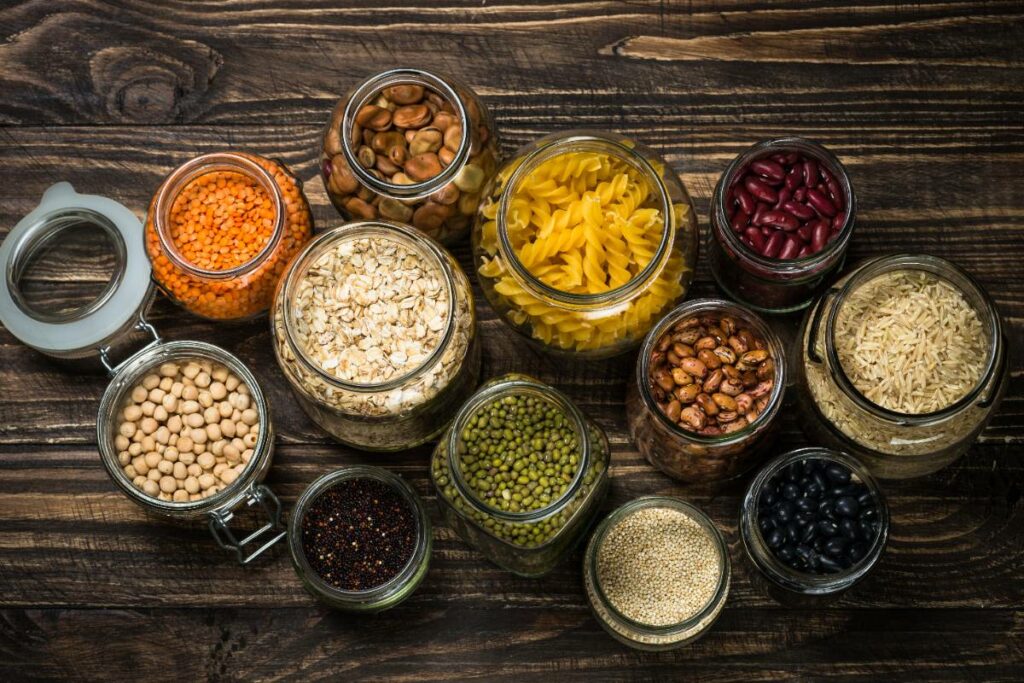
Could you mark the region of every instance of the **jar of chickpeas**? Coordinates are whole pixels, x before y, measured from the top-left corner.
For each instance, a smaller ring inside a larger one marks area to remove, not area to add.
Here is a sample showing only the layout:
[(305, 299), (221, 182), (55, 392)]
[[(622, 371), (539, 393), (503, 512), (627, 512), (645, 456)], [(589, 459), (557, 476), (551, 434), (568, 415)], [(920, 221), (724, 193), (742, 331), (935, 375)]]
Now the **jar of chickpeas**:
[(636, 347), (650, 328), (686, 294), (694, 272), (698, 248), (696, 215), (690, 197), (678, 176), (656, 153), (622, 136), (606, 132), (572, 131), (550, 135), (520, 150), (499, 171), (485, 192), (473, 231), (473, 259), (483, 293), (500, 318), (541, 350), (574, 357), (599, 358), (614, 356)]
[[(279, 500), (263, 483), (273, 455), (273, 432), (268, 402), (256, 378), (240, 360), (222, 348), (199, 341), (164, 341), (145, 316), (154, 294), (141, 223), (130, 210), (108, 198), (77, 193), (69, 183), (58, 183), (47, 190), (39, 206), (12, 229), (0, 246), (0, 322), (23, 343), (53, 358), (87, 361), (98, 357), (112, 379), (101, 399), (97, 421), (97, 441), (102, 463), (118, 490), (148, 512), (180, 522), (204, 521), (220, 545), (233, 553), (245, 565), (285, 536)], [(114, 274), (99, 296), (88, 305), (59, 313), (38, 310), (27, 303), (20, 283), (33, 256), (83, 224), (103, 233), (113, 245)], [(237, 509), (256, 506), (264, 512), (267, 520), (252, 533), (239, 534), (229, 525)], [(139, 348), (142, 336), (150, 340)]]

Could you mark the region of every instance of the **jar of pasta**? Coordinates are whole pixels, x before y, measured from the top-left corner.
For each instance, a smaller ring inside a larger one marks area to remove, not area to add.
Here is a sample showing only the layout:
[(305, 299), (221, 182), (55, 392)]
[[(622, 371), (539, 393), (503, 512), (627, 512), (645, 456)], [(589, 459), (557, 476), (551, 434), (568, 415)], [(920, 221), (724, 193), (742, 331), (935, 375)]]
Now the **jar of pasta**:
[(692, 278), (698, 248), (696, 216), (689, 196), (676, 173), (653, 152), (622, 136), (604, 132), (574, 131), (547, 136), (521, 150), (498, 173), (485, 193), (473, 232), (474, 261), (485, 296), (504, 321), (542, 350), (592, 358), (613, 356), (633, 348), (661, 316), (685, 296)]
[(248, 319), (267, 312), (276, 284), (288, 262), (312, 236), (312, 216), (300, 182), (281, 162), (242, 152), (225, 152), (202, 155), (178, 167), (162, 183), (150, 204), (145, 230), (145, 244), (155, 282), (173, 300), (197, 316), (219, 321)]
[(558, 390), (525, 375), (511, 374), (489, 381), (464, 404), (432, 454), (431, 473), (443, 519), (461, 538), (499, 566), (521, 576), (534, 577), (549, 573), (577, 544), (589, 528), (608, 489), (609, 446), (605, 433)]
[(469, 279), (446, 249), (409, 226), (379, 221), (349, 223), (321, 233), (292, 261), (278, 288), (271, 315), (275, 355), (301, 407), (321, 427), (339, 441), (365, 450), (386, 451), (405, 449), (433, 439), (445, 428), (457, 408), (477, 387), (481, 357)]
[(479, 204), (482, 189), (496, 171), (498, 148), (496, 131), (488, 111), (474, 92), (455, 80), (414, 68), (399, 68), (370, 76), (337, 102), (323, 135), (321, 165), (324, 183), (333, 205), (347, 220), (383, 219), (411, 224), (424, 233), (449, 245), (465, 236)]
[(796, 389), (803, 405), (804, 429), (819, 443), (857, 456), (877, 477), (898, 479), (923, 476), (952, 463), (972, 445), (997, 409), (1006, 388), (1008, 372), (1007, 345), (999, 315), (991, 298), (970, 275), (949, 261), (934, 256), (903, 254), (880, 257), (863, 263), (833, 285), (809, 310), (799, 337)]

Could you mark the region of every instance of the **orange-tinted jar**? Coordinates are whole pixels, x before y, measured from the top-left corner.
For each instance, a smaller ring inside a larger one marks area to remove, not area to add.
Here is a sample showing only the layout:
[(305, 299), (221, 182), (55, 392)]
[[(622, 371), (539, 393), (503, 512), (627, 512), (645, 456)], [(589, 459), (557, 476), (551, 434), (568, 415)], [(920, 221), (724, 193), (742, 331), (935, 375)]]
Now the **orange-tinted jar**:
[(259, 316), (269, 308), (275, 286), (289, 260), (311, 239), (313, 225), (310, 209), (299, 180), (281, 163), (241, 151), (205, 154), (181, 165), (164, 180), (151, 202), (145, 227), (145, 247), (152, 265), (153, 279), (170, 298), (197, 316), (220, 321), (235, 321)]

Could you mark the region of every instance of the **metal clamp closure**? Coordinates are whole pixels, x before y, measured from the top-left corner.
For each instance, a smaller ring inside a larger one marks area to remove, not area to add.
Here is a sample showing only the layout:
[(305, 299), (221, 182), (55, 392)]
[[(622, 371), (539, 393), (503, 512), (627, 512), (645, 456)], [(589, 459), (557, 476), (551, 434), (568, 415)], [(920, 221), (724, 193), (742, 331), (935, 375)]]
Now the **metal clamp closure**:
[(109, 376), (114, 377), (123, 366), (133, 358), (143, 353), (162, 342), (161, 338), (155, 327), (145, 319), (144, 314), (140, 313), (138, 317), (138, 321), (133, 325), (132, 329), (144, 332), (148, 332), (153, 339), (141, 349), (124, 361), (118, 364), (113, 363), (110, 358), (111, 345), (107, 345), (97, 349), (100, 360), (104, 367), (107, 371)]
[[(229, 509), (210, 512), (209, 528), (216, 541), (223, 549), (236, 552), (239, 564), (246, 565), (283, 538), (287, 532), (281, 521), (281, 503), (269, 488), (262, 484), (249, 489), (238, 504)], [(235, 511), (243, 501), (246, 506), (260, 505), (269, 520), (264, 525), (244, 538), (238, 540), (229, 525), (234, 516)], [(247, 547), (257, 546), (248, 552)]]

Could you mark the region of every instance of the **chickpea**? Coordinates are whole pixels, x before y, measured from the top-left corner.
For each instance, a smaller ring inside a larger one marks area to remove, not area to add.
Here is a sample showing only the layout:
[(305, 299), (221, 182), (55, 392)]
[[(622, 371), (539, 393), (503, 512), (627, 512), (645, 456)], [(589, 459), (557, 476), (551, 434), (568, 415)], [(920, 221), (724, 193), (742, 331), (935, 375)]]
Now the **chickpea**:
[(132, 465), (137, 473), (142, 475), (146, 475), (150, 469), (143, 456), (136, 456), (132, 461)]
[(222, 435), (228, 438), (234, 438), (236, 435), (236, 424), (232, 421), (224, 418), (219, 424)]
[(175, 414), (175, 415), (170, 416), (166, 424), (169, 431), (173, 433), (177, 433), (180, 432), (182, 425), (182, 420), (179, 415)]
[(140, 427), (145, 435), (149, 435), (156, 431), (159, 425), (155, 419), (151, 417), (145, 417), (140, 423)]
[(130, 443), (127, 437), (119, 433), (115, 438), (114, 444), (116, 449), (119, 451), (125, 451), (129, 447)]
[(224, 448), (228, 443), (225, 439), (221, 438), (216, 440), (211, 444), (209, 449), (216, 457), (220, 457), (224, 455)]
[(211, 378), (207, 371), (204, 370), (197, 375), (194, 380), (197, 387), (204, 388), (209, 387), (211, 383)]
[(232, 404), (236, 409), (244, 411), (249, 408), (251, 403), (250, 398), (246, 395), (239, 392), (238, 393), (232, 394), (230, 400)]
[(191, 438), (187, 436), (182, 436), (178, 438), (177, 447), (179, 452), (183, 453), (187, 451), (192, 451), (194, 447), (194, 444)]
[(131, 393), (131, 398), (134, 403), (139, 404), (146, 400), (148, 394), (148, 390), (141, 385), (136, 385), (133, 389)]
[(126, 421), (121, 423), (119, 427), (119, 434), (127, 438), (133, 436), (137, 430), (135, 423)]
[(128, 452), (133, 456), (137, 456), (143, 453), (141, 443), (136, 442), (129, 445)]
[(148, 395), (148, 399), (155, 404), (160, 403), (166, 394), (164, 390), (160, 389), (159, 386), (154, 388), (150, 391)]
[(142, 488), (147, 480), (147, 478), (142, 476), (136, 475), (133, 480), (133, 484), (138, 488)]
[(162, 377), (169, 378), (173, 378), (179, 373), (179, 367), (176, 363), (170, 362), (165, 362), (159, 366), (159, 373)]
[(204, 409), (202, 416), (205, 423), (209, 424), (218, 422), (220, 418), (219, 412), (216, 406), (211, 406)]
[(250, 426), (243, 421), (236, 421), (235, 426), (236, 438), (241, 438), (250, 431)]
[(170, 502), (172, 501), (171, 494), (167, 493), (165, 493), (161, 491), (157, 496), (159, 500)]
[(231, 417), (234, 409), (228, 401), (221, 401), (217, 406), (219, 414), (221, 418), (227, 418)]
[(199, 500), (203, 497), (197, 493), (195, 494), (190, 494), (189, 497), (189, 501), (192, 502)]
[(244, 443), (240, 437), (235, 437), (237, 438), (232, 439), (231, 444), (240, 452), (244, 451), (246, 447)]
[(120, 451), (118, 454), (118, 459), (119, 463), (123, 468), (131, 462), (131, 458), (130, 454), (126, 451)]
[(178, 403), (178, 398), (171, 393), (167, 393), (161, 400), (161, 404), (164, 409), (170, 413), (172, 413), (176, 411)]
[(158, 404), (154, 409), (153, 418), (160, 422), (165, 422), (169, 417), (168, 413), (162, 404)]
[(199, 395), (198, 401), (200, 405), (204, 408), (208, 408), (212, 406), (214, 402), (212, 395), (207, 391), (202, 391)]
[(250, 426), (255, 425), (258, 420), (258, 412), (254, 409), (250, 408), (242, 411), (242, 421), (246, 424)]
[(192, 463), (187, 466), (186, 471), (189, 476), (195, 478), (200, 476), (204, 473), (202, 469), (197, 463)]
[(185, 478), (184, 484), (184, 488), (187, 493), (192, 494), (198, 493), (200, 488), (198, 480), (195, 476), (189, 476)]
[(186, 415), (190, 415), (198, 412), (200, 408), (199, 404), (194, 400), (186, 400), (180, 412)]
[(239, 378), (232, 374), (225, 380), (225, 386), (228, 391), (233, 391), (239, 386), (240, 382)]
[(225, 386), (222, 382), (214, 382), (210, 387), (210, 394), (214, 400), (219, 401), (223, 399), (227, 396), (227, 390)]
[(158, 388), (165, 392), (167, 392), (173, 384), (173, 380), (171, 378), (163, 377), (159, 383)]
[(197, 462), (204, 470), (208, 470), (214, 467), (216, 461), (215, 456), (211, 453), (207, 452), (202, 454), (197, 458)]
[(123, 419), (130, 422), (137, 422), (142, 416), (142, 411), (139, 405), (134, 404), (126, 407), (123, 412)]
[(207, 491), (213, 487), (216, 481), (214, 476), (209, 473), (203, 473), (198, 479), (201, 488), (205, 491)]
[(144, 458), (146, 465), (150, 468), (154, 468), (158, 466), (163, 460), (160, 454), (151, 451), (145, 454)]
[(143, 485), (143, 489), (146, 494), (152, 496), (156, 496), (160, 492), (160, 488), (158, 484), (151, 480), (147, 480)]
[(246, 449), (242, 454), (242, 459), (243, 463), (248, 464), (250, 461), (254, 453), (253, 449)]
[(165, 445), (168, 443), (170, 436), (170, 431), (166, 425), (161, 425), (154, 434), (154, 437), (157, 443)]
[(191, 465), (195, 462), (196, 458), (195, 454), (189, 452), (185, 453), (182, 453), (181, 452), (177, 459), (187, 465)]
[(129, 464), (124, 467), (124, 472), (126, 476), (134, 480), (140, 476), (137, 472), (132, 464)]
[(239, 461), (241, 457), (241, 451), (231, 444), (229, 444), (224, 447), (224, 457), (230, 462), (234, 463)]
[(148, 417), (153, 415), (155, 408), (155, 404), (147, 400), (141, 404), (141, 410), (143, 415)]
[(250, 391), (247, 385), (242, 382), (237, 388), (237, 392), (248, 397), (250, 393)]
[(195, 387), (190, 385), (186, 385), (183, 389), (181, 398), (190, 401), (195, 401), (198, 397), (198, 391)]
[(221, 439), (221, 434), (220, 429), (218, 424), (214, 423), (215, 424), (208, 424), (205, 429), (207, 437), (211, 441), (217, 441)]
[(220, 474), (221, 479), (227, 486), (233, 483), (237, 478), (239, 474), (236, 470), (232, 469), (227, 469)]
[(192, 413), (187, 415), (185, 421), (189, 428), (193, 429), (201, 427), (205, 424), (203, 417), (200, 413)]
[(179, 489), (174, 492), (173, 497), (173, 502), (187, 502), (189, 498), (189, 494), (183, 489)]
[(169, 494), (174, 492), (177, 488), (177, 484), (173, 477), (169, 476), (165, 476), (160, 479), (159, 485), (162, 492)]
[(250, 432), (243, 437), (243, 441), (246, 447), (250, 448), (254, 448), (257, 442), (258, 438), (258, 434), (255, 432)]
[(150, 469), (146, 476), (150, 480), (158, 482), (163, 475), (159, 470), (154, 468), (155, 469)]
[(173, 471), (174, 464), (168, 461), (164, 460), (160, 460), (157, 465), (157, 469), (164, 475), (170, 475)]
[(185, 368), (182, 373), (185, 377), (191, 380), (195, 378), (199, 374), (200, 370), (199, 366), (195, 362), (190, 362)]
[(208, 437), (206, 430), (201, 428), (194, 428), (191, 433), (191, 438), (195, 444), (206, 444)]
[(213, 380), (223, 383), (227, 379), (229, 375), (229, 371), (226, 367), (221, 365), (214, 368), (211, 373)]
[(217, 463), (214, 467), (213, 472), (214, 476), (219, 478), (226, 471), (230, 469), (226, 463)]
[(172, 474), (176, 479), (181, 480), (185, 479), (188, 475), (186, 466), (182, 462), (178, 462), (173, 464)]
[(176, 398), (181, 398), (184, 385), (180, 382), (174, 382), (171, 387), (170, 394)]

